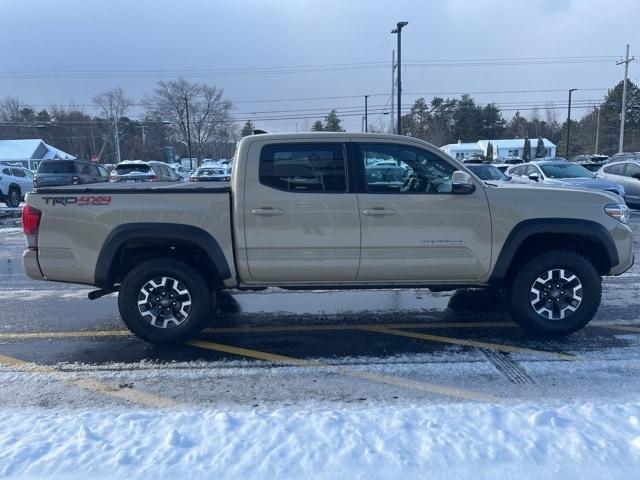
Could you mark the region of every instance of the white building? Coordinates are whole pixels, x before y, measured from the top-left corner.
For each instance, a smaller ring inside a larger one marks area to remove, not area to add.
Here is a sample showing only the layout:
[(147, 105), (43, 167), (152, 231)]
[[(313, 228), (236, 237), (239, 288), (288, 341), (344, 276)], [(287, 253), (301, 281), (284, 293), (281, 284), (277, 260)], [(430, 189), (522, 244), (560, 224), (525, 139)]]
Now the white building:
[(20, 139), (18, 140), (0, 140), (0, 162), (4, 162), (19, 163), (31, 170), (36, 170), (40, 161), (45, 160), (73, 160), (75, 157), (46, 143), (41, 139)]
[(482, 155), (483, 152), (478, 143), (463, 143), (459, 140), (458, 143), (450, 144), (444, 146), (440, 148), (450, 156), (458, 160), (461, 160), (472, 157), (475, 155)]
[[(503, 158), (518, 157), (522, 158), (524, 153), (524, 145), (525, 141), (524, 137), (519, 139), (502, 139), (480, 140), (476, 143), (482, 151), (482, 155), (486, 156), (489, 142), (493, 145), (493, 158), (499, 157)], [(556, 157), (556, 145), (544, 137), (543, 140), (545, 151), (544, 157)], [(536, 137), (529, 139), (531, 147), (531, 158), (535, 158), (538, 140)]]

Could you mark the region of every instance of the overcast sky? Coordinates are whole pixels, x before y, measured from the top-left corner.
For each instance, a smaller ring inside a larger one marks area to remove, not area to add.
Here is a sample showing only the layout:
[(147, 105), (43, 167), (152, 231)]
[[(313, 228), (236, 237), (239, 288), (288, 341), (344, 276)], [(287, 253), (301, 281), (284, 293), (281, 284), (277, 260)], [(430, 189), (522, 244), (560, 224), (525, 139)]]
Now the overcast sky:
[[(51, 104), (90, 104), (96, 92), (120, 85), (136, 101), (152, 90), (157, 79), (180, 76), (221, 86), (235, 107), (234, 116), (240, 119), (255, 117), (309, 117), (274, 121), (258, 120), (256, 126), (272, 132), (307, 128), (331, 108), (342, 109), (346, 129), (360, 131), (362, 96), (370, 93), (371, 123), (389, 120), (379, 112), (387, 111), (391, 85), (391, 56), (397, 41), (390, 31), (400, 19), (410, 23), (403, 31), (403, 89), (408, 105), (421, 93), (430, 99), (435, 91), (446, 97), (469, 91), (481, 103), (493, 101), (503, 105), (507, 117), (518, 107), (528, 114), (527, 106), (565, 103), (569, 87), (581, 89), (573, 94), (578, 107), (602, 99), (607, 89), (622, 79), (623, 69), (614, 62), (623, 55), (626, 43), (631, 43), (631, 53), (640, 52), (640, 1), (636, 0), (302, 0), (173, 0), (0, 0), (0, 98), (13, 95), (38, 108)], [(487, 59), (517, 59), (538, 58), (537, 63), (497, 65)], [(286, 69), (274, 72), (273, 67), (321, 66), (310, 71)], [(640, 67), (637, 62), (630, 65), (630, 79), (638, 82)], [(276, 99), (307, 99), (302, 101), (254, 102)], [(14, 72), (38, 72), (19, 79)], [(458, 60), (470, 60), (464, 67), (450, 64)], [(556, 92), (513, 92), (524, 90), (563, 90)], [(570, 61), (556, 57), (589, 57)], [(558, 118), (565, 118), (566, 111), (558, 108)], [(318, 97), (351, 97), (316, 100), (307, 100)], [(432, 63), (418, 67), (409, 62)], [(88, 105), (86, 113), (97, 113)], [(132, 118), (142, 114), (134, 109)], [(577, 116), (586, 111), (577, 107)]]

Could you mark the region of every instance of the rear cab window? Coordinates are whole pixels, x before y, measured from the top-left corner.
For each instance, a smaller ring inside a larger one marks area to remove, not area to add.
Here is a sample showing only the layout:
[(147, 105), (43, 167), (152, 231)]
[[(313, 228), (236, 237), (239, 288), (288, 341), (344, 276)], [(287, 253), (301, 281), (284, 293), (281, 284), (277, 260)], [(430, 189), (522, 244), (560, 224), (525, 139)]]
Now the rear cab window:
[(280, 190), (291, 192), (310, 193), (343, 193), (347, 192), (346, 159), (343, 143), (283, 143), (267, 145), (263, 147), (260, 154), (259, 169), (259, 182), (263, 185)]
[(71, 161), (42, 161), (38, 167), (37, 173), (53, 173), (58, 174), (63, 173), (67, 174), (72, 173), (76, 173), (76, 164)]
[(147, 174), (151, 171), (149, 165), (145, 164), (118, 164), (114, 170), (115, 174), (120, 175), (124, 175)]

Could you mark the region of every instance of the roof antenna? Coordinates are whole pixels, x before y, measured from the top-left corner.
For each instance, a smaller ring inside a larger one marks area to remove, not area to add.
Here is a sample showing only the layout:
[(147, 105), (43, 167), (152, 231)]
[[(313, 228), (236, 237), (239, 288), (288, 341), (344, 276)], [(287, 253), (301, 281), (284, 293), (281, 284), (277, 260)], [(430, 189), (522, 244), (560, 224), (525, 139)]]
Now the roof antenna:
[(258, 129), (254, 129), (253, 132), (254, 135), (263, 134), (269, 133), (263, 130)]

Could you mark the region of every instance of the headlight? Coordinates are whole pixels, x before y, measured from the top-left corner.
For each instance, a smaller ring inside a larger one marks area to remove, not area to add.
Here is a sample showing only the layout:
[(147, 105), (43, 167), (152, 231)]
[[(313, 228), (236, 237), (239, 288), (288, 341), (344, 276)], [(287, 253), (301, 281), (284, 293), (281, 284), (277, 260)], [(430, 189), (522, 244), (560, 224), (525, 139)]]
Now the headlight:
[(630, 212), (629, 208), (625, 205), (621, 204), (610, 204), (603, 207), (606, 214), (614, 218), (624, 224), (628, 223)]

